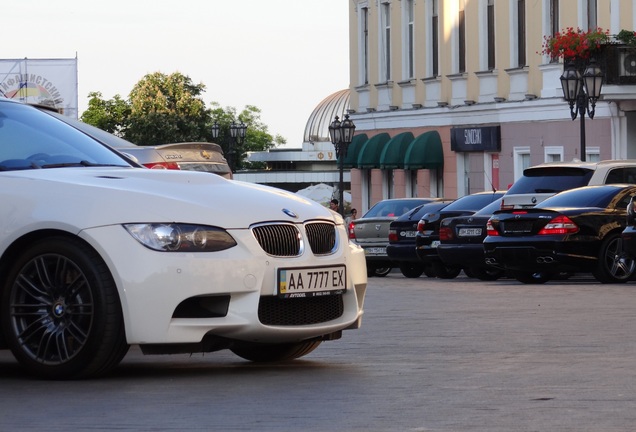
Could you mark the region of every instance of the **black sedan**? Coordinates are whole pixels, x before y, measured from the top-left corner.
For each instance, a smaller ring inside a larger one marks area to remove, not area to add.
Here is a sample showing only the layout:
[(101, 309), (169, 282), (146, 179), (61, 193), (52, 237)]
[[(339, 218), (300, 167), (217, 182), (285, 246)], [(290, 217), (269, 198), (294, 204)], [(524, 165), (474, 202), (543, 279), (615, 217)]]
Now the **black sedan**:
[(441, 221), (446, 218), (473, 214), (503, 196), (506, 191), (491, 191), (487, 192), (481, 192), (461, 197), (438, 212), (434, 212), (424, 215), (418, 224), (418, 232), (416, 236), (416, 253), (419, 259), (426, 265), (430, 265), (435, 276), (444, 279), (451, 279), (456, 277), (461, 271), (461, 266), (447, 266), (441, 260), (437, 252), (437, 248), (440, 243), (439, 232)]
[(453, 201), (451, 200), (442, 200), (422, 205), (401, 216), (390, 224), (389, 233), (389, 243), (386, 248), (386, 252), (391, 261), (397, 266), (405, 277), (412, 278), (420, 277), (424, 272), (428, 275), (433, 275), (432, 271), (418, 258), (415, 249), (415, 238), (419, 221), (425, 214), (437, 212)]
[(504, 270), (498, 267), (490, 266), (485, 263), (484, 251), (482, 242), (486, 236), (486, 224), (495, 211), (499, 210), (501, 205), (501, 197), (472, 215), (454, 217), (442, 219), (439, 232), (440, 243), (437, 248), (437, 252), (441, 260), (447, 267), (462, 268), (467, 275), (482, 280), (497, 280), (505, 274)]
[(626, 210), (631, 198), (636, 192), (636, 185), (613, 184), (600, 186), (590, 186), (564, 191), (547, 199), (532, 209), (498, 211), (490, 219), (487, 226), (487, 235), (483, 243), (486, 260), (491, 264), (507, 269), (516, 279), (524, 283), (543, 283), (563, 273), (591, 273), (600, 283), (622, 283), (630, 279), (636, 268), (634, 259), (623, 252), (621, 234), (627, 223)]

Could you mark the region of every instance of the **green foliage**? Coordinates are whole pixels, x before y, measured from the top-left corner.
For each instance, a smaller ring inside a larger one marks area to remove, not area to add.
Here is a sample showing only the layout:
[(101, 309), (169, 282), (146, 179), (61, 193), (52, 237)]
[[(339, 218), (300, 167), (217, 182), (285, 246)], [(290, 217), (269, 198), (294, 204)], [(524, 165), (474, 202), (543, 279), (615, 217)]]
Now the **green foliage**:
[(176, 142), (198, 141), (205, 134), (207, 122), (207, 112), (204, 101), (200, 97), (206, 87), (202, 84), (193, 84), (190, 78), (178, 72), (168, 75), (157, 72), (147, 75), (135, 85), (130, 94), (131, 111), (130, 124), (126, 132), (126, 138), (140, 145), (156, 145), (165, 143)]
[(127, 128), (128, 124), (128, 120), (131, 111), (128, 103), (122, 99), (120, 95), (115, 95), (113, 99), (107, 101), (102, 99), (102, 94), (99, 92), (89, 92), (89, 99), (88, 108), (81, 116), (82, 121), (97, 127), (110, 133), (121, 136)]
[[(190, 78), (178, 72), (168, 75), (156, 72), (145, 76), (132, 88), (127, 101), (116, 95), (113, 99), (104, 100), (100, 92), (90, 92), (88, 108), (81, 116), (81, 120), (140, 145), (156, 145), (176, 142), (203, 141), (214, 142), (212, 135), (212, 125), (217, 121), (221, 127), (221, 139), (217, 140), (222, 146), (227, 157), (230, 151), (234, 151), (236, 169), (257, 168), (244, 161), (248, 151), (263, 151), (285, 143), (285, 139), (279, 135), (273, 137), (261, 119), (261, 110), (254, 106), (248, 105), (239, 114), (234, 107), (221, 108), (215, 101), (210, 104), (211, 108), (207, 108), (201, 97), (206, 88), (204, 84), (194, 84)], [(247, 132), (243, 144), (230, 149), (228, 145), (229, 129), (233, 122), (247, 124)]]
[(636, 32), (629, 30), (622, 29), (615, 37), (615, 39), (620, 42), (628, 45), (635, 46), (636, 44)]
[[(220, 138), (216, 140), (222, 147), (226, 155), (230, 155), (231, 151), (236, 159), (235, 166), (236, 170), (245, 169), (260, 169), (265, 168), (263, 164), (255, 163), (251, 163), (246, 160), (247, 152), (264, 151), (285, 143), (285, 139), (279, 136), (274, 138), (268, 132), (268, 128), (261, 120), (261, 110), (254, 106), (248, 105), (238, 114), (234, 107), (221, 108), (217, 102), (212, 102), (211, 119), (209, 129), (211, 132), (213, 123), (218, 123), (220, 127)], [(232, 123), (244, 123), (247, 127), (246, 136), (243, 144), (237, 146), (228, 139), (230, 135), (230, 127)], [(211, 137), (210, 140), (214, 141)]]

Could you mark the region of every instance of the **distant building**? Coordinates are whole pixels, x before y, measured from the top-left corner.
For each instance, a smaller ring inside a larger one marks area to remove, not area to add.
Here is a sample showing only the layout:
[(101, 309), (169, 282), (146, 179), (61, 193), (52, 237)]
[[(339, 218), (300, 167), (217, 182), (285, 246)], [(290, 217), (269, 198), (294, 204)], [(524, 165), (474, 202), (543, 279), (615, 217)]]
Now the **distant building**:
[[(337, 92), (327, 97), (317, 105), (307, 121), (303, 137), (302, 148), (274, 149), (264, 152), (253, 152), (247, 155), (250, 162), (263, 162), (267, 165), (267, 169), (263, 171), (247, 171), (234, 173), (234, 179), (268, 185), (294, 192), (315, 184), (324, 183), (337, 188), (339, 181), (339, 171), (334, 147), (330, 140), (328, 127), (336, 115), (343, 118), (349, 108), (349, 90), (345, 89)], [(344, 174), (345, 191), (350, 188), (350, 178), (348, 170)]]
[[(571, 27), (586, 30), (601, 27), (614, 36), (622, 30), (636, 31), (636, 3), (632, 0), (376, 0), (351, 0), (349, 21), (351, 94), (350, 115), (356, 126), (356, 135), (367, 134), (367, 143), (353, 148), (351, 171), (353, 206), (363, 211), (380, 199), (405, 196), (439, 196), (454, 198), (470, 193), (497, 188), (504, 189), (521, 176), (524, 168), (547, 161), (581, 159), (580, 120), (572, 121), (569, 106), (564, 100), (560, 80), (564, 67), (563, 61), (541, 54), (544, 38)], [(614, 44), (605, 49), (608, 55), (597, 59), (604, 73), (605, 79), (594, 120), (585, 115), (586, 144), (584, 154), (587, 160), (636, 158), (636, 47)], [(440, 137), (432, 146), (423, 145), (407, 154), (403, 152), (423, 135), (432, 131)], [(432, 150), (429, 157), (420, 152)]]

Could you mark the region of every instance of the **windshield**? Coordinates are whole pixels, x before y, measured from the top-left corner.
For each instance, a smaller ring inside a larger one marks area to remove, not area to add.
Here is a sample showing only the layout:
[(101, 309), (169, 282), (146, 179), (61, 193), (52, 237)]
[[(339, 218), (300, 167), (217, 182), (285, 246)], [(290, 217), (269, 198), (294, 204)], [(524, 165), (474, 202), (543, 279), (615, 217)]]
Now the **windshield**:
[(14, 103), (0, 102), (0, 171), (13, 170), (63, 167), (68, 166), (131, 166), (128, 162), (110, 149), (74, 128), (31, 106)]

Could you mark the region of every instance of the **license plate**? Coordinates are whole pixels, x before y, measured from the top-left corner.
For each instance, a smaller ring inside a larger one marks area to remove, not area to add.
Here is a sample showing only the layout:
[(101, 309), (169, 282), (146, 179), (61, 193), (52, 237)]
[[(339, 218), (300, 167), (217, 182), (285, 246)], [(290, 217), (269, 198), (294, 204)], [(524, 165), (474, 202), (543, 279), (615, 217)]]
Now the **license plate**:
[(432, 241), (430, 247), (433, 248), (437, 248), (439, 246), (440, 242), (441, 241)]
[(460, 228), (458, 234), (459, 237), (475, 236), (479, 236), (483, 233), (481, 228)]
[(386, 255), (386, 248), (384, 247), (368, 247), (370, 248), (365, 248), (365, 254), (368, 255)]
[(409, 238), (413, 238), (416, 237), (417, 232), (415, 231), (404, 231), (401, 233), (403, 237)]
[(278, 268), (278, 296), (285, 298), (310, 297), (337, 294), (342, 294), (346, 289), (346, 266), (340, 265), (341, 266), (321, 267), (291, 268)]

